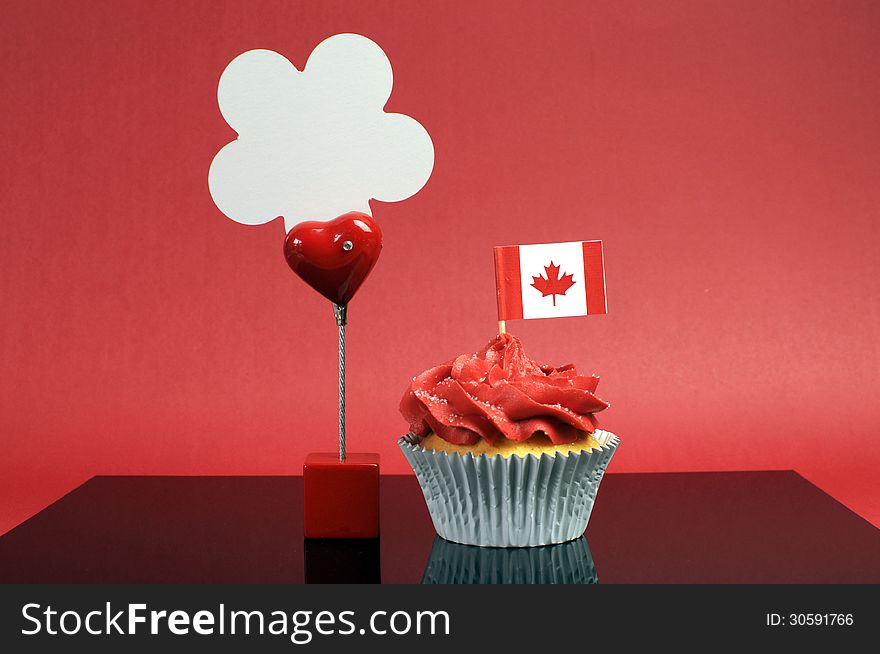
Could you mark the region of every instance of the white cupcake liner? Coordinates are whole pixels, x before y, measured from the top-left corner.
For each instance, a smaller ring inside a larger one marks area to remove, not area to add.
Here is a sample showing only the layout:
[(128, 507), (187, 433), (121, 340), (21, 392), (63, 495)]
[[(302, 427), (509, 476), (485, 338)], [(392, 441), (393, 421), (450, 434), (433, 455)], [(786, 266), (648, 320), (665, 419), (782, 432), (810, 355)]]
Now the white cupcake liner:
[(453, 543), (438, 537), (435, 540), (422, 580), (423, 584), (597, 584), (598, 576), (586, 538), (582, 536), (570, 542), (542, 547), (522, 548), (500, 548), (478, 547)]
[(463, 544), (496, 547), (531, 547), (567, 542), (584, 534), (602, 477), (620, 441), (613, 433), (597, 430), (593, 435), (600, 446), (590, 451), (507, 457), (440, 452), (423, 448), (419, 437), (409, 434), (399, 439), (398, 444), (414, 470), (421, 486), (436, 532), (444, 539)]

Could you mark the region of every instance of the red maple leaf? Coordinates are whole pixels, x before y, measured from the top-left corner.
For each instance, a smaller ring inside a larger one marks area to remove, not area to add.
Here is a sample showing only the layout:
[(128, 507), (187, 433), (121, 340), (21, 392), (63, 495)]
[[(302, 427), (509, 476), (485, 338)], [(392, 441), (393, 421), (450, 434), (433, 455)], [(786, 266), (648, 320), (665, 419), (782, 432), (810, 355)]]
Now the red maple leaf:
[(560, 276), (560, 267), (554, 264), (551, 259), (550, 265), (544, 267), (547, 277), (539, 276), (533, 276), (533, 282), (531, 286), (535, 288), (542, 293), (542, 297), (552, 296), (553, 305), (556, 306), (555, 299), (556, 295), (565, 295), (568, 289), (575, 284), (573, 278), (573, 274), (567, 274)]

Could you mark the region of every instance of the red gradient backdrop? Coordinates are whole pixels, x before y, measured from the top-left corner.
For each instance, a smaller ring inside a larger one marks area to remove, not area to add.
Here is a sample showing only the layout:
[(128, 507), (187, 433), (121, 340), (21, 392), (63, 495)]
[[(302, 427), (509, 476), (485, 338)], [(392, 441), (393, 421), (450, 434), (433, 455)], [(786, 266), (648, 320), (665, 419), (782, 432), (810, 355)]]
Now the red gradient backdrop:
[(405, 427), (396, 406), (409, 377), (430, 365), (485, 344), (495, 330), (492, 245), (602, 238), (605, 243), (609, 315), (511, 324), (535, 358), (548, 363), (572, 362), (602, 376), (601, 395), (614, 404), (602, 423), (623, 437), (613, 471), (702, 470), (793, 468), (879, 526), (880, 401), (880, 222), (880, 5), (875, 2), (360, 2), (5, 2), (0, 39), (2, 261), (0, 343), (0, 533), (95, 474), (296, 474), (309, 450), (333, 450), (336, 436), (336, 334), (330, 306), (290, 273), (282, 256), (283, 225), (241, 226), (222, 217), (207, 194), (207, 170), (215, 151), (234, 136), (216, 109), (216, 81), (230, 59), (249, 48), (275, 48), (301, 67), (314, 46), (332, 33), (354, 31), (378, 41), (393, 62), (396, 83), (387, 109), (411, 114), (427, 127), (436, 146), (436, 168), (426, 188), (406, 202), (372, 205), (385, 237), (384, 254), (350, 310), (349, 447), (381, 453), (386, 474), (408, 471), (394, 443)]

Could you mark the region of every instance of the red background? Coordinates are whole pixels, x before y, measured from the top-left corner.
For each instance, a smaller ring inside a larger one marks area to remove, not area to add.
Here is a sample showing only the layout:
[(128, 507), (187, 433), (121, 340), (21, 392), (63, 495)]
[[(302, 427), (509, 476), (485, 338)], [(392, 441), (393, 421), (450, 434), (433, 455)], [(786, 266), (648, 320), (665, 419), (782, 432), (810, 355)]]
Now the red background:
[(301, 67), (315, 44), (336, 32), (354, 31), (378, 41), (393, 63), (396, 83), (387, 110), (410, 113), (426, 126), (436, 145), (436, 168), (425, 189), (406, 202), (372, 205), (385, 236), (384, 256), (350, 308), (350, 448), (381, 453), (386, 474), (408, 470), (394, 443), (405, 427), (396, 404), (410, 377), (428, 366), (483, 345), (496, 329), (492, 245), (602, 238), (605, 244), (609, 315), (510, 324), (542, 363), (572, 362), (602, 376), (601, 395), (614, 404), (602, 423), (623, 437), (613, 471), (793, 468), (880, 526), (878, 361), (880, 337), (880, 184), (880, 6), (875, 2), (363, 2), (5, 2), (0, 34), (2, 259), (0, 345), (0, 533), (95, 474), (297, 474), (307, 451), (333, 449), (336, 437), (335, 332), (330, 306), (290, 273), (282, 257), (282, 222), (247, 228), (224, 218), (210, 200), (206, 178), (211, 158), (233, 135), (216, 108), (216, 81), (230, 59), (249, 48), (275, 48)]

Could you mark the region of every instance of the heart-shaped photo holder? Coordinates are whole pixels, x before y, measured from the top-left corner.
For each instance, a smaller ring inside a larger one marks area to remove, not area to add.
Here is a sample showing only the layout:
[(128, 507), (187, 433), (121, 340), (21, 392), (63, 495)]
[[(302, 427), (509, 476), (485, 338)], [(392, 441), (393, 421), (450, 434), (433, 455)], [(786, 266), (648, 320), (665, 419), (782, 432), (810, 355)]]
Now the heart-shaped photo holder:
[(381, 251), (382, 239), (378, 224), (368, 214), (351, 212), (326, 222), (305, 222), (295, 226), (287, 235), (284, 247), (285, 257), (291, 269), (311, 287), (332, 302), (339, 335), (339, 453), (312, 453), (307, 455), (303, 468), (304, 498), (304, 533), (306, 538), (376, 538), (379, 533), (379, 455), (374, 453), (347, 453), (346, 446), (345, 382), (345, 344), (348, 304), (374, 267)]
[(262, 225), (282, 218), (287, 233), (284, 252), (290, 267), (311, 287), (332, 302), (339, 331), (339, 453), (308, 455), (304, 468), (306, 537), (368, 538), (378, 534), (378, 455), (346, 453), (345, 421), (345, 333), (348, 305), (375, 265), (381, 250), (381, 231), (366, 213), (348, 213), (327, 222), (299, 222), (302, 218), (325, 219), (351, 209), (369, 211), (370, 201), (398, 202), (413, 196), (429, 181), (434, 164), (434, 147), (429, 133), (413, 116), (384, 111), (394, 85), (391, 63), (379, 45), (363, 35), (347, 33), (332, 35), (317, 45), (301, 70), (280, 53), (263, 48), (246, 51), (231, 61), (219, 79), (217, 98), (221, 114), (237, 135), (217, 151), (208, 172), (208, 189), (217, 208), (230, 219), (244, 225)]

